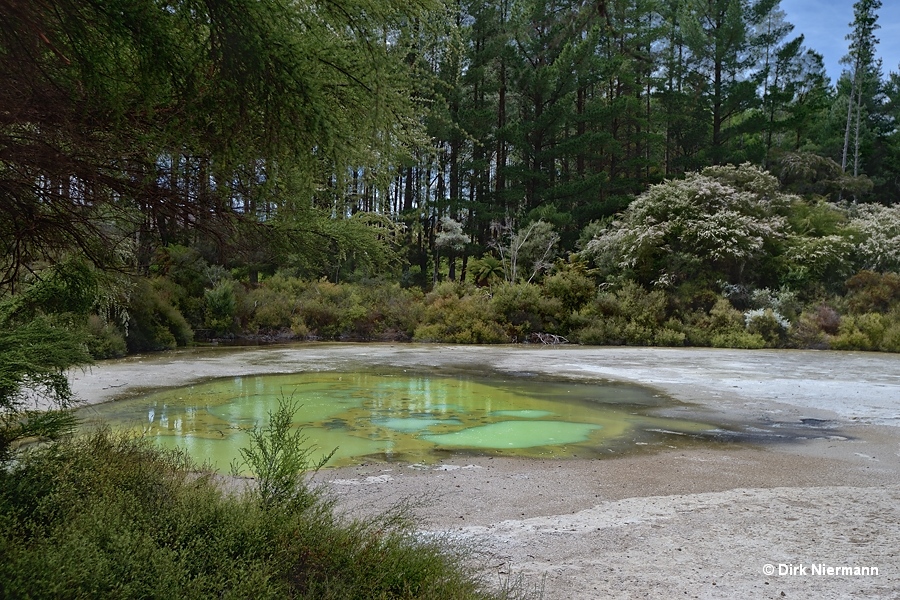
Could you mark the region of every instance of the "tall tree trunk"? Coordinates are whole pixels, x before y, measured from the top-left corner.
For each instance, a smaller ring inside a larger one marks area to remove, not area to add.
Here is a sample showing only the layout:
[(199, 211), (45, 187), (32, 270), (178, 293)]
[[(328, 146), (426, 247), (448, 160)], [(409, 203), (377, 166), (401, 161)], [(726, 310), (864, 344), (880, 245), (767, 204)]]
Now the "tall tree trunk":
[(504, 214), (509, 212), (505, 200), (506, 172), (507, 151), (504, 128), (506, 124), (506, 111), (507, 77), (505, 61), (501, 58), (499, 69), (499, 83), (497, 117), (497, 143), (495, 185), (494, 190), (496, 201), (502, 204)]
[(713, 154), (712, 158), (714, 164), (719, 164), (721, 160), (721, 149), (723, 142), (721, 138), (721, 132), (723, 120), (722, 110), (723, 100), (722, 96), (723, 92), (722, 66), (722, 61), (716, 56), (714, 67), (714, 88), (713, 111), (713, 125), (712, 138)]
[(412, 210), (413, 206), (413, 183), (414, 179), (413, 172), (413, 167), (409, 166), (406, 170), (405, 184), (404, 189), (402, 206), (404, 212), (408, 212)]
[(855, 99), (858, 75), (859, 61), (857, 62), (854, 69), (853, 77), (851, 81), (851, 90), (848, 99), (848, 110), (846, 122), (844, 139), (841, 164), (842, 172), (846, 172), (848, 155), (853, 106)]
[(856, 111), (856, 117), (854, 147), (854, 169), (853, 171), (854, 177), (858, 177), (859, 167), (860, 130), (862, 97), (862, 85), (859, 85), (857, 90)]
[[(586, 90), (584, 86), (579, 86), (576, 93), (576, 107), (577, 123), (576, 134), (579, 139), (583, 140), (586, 133), (586, 123), (584, 115), (586, 103)], [(576, 172), (579, 178), (583, 178), (585, 173), (585, 154), (586, 150), (585, 145), (581, 142), (576, 157)]]

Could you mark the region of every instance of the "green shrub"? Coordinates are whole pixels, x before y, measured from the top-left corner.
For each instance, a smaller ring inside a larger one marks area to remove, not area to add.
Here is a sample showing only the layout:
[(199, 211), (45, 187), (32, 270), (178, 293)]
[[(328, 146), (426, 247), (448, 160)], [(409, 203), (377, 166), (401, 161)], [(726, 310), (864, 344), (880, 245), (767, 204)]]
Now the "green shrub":
[(202, 297), (204, 289), (210, 282), (207, 276), (209, 265), (203, 257), (196, 249), (176, 244), (172, 244), (160, 250), (155, 260), (154, 269), (158, 275), (165, 275), (168, 280), (182, 288), (188, 296)]
[(724, 298), (720, 298), (709, 312), (709, 327), (713, 330), (741, 330), (745, 326), (743, 314), (734, 308), (728, 300)]
[(845, 299), (849, 312), (855, 314), (870, 312), (887, 312), (894, 306), (900, 303), (900, 275), (893, 273), (887, 273), (881, 274), (870, 271), (861, 271), (845, 282), (848, 291)]
[(277, 274), (247, 293), (244, 310), (247, 326), (254, 332), (283, 332), (289, 330), (297, 337), (315, 336), (330, 339), (410, 339), (425, 310), (422, 293), (414, 289), (406, 289), (395, 283), (374, 282), (333, 284), (327, 281), (308, 282), (282, 274)]
[(636, 283), (629, 281), (613, 292), (606, 291), (598, 294), (593, 303), (586, 309), (585, 316), (593, 316), (594, 321), (577, 331), (574, 337), (583, 344), (605, 344), (650, 345), (656, 343), (657, 331), (663, 328), (666, 317), (668, 300), (664, 292), (659, 290), (647, 291)]
[(644, 346), (648, 346), (652, 344), (654, 337), (654, 331), (649, 327), (634, 321), (627, 321), (623, 328), (623, 336), (627, 345)]
[(292, 327), (292, 323), (299, 313), (299, 299), (295, 296), (291, 296), (290, 292), (271, 286), (266, 283), (248, 293), (245, 301), (247, 317), (247, 326), (253, 332), (275, 332)]
[(153, 282), (143, 279), (138, 279), (132, 292), (128, 305), (129, 322), (126, 340), (129, 352), (138, 352), (171, 349), (189, 344), (193, 339), (193, 331), (181, 313), (159, 293)]
[(895, 316), (893, 320), (884, 330), (879, 347), (879, 349), (883, 351), (896, 353), (900, 352), (900, 319)]
[(623, 345), (627, 343), (625, 331), (628, 322), (624, 319), (620, 317), (601, 317), (595, 319), (590, 323), (577, 331), (573, 337), (579, 343), (591, 345)]
[(880, 347), (885, 330), (888, 324), (889, 320), (885, 315), (878, 313), (865, 313), (851, 318), (857, 328), (866, 335), (870, 341), (870, 345), (874, 350)]
[(190, 295), (186, 289), (176, 282), (165, 277), (157, 277), (152, 280), (152, 284), (156, 293), (162, 301), (176, 308), (190, 325), (199, 328), (205, 328), (205, 304), (204, 291), (201, 286), (197, 296)]
[(875, 313), (866, 313), (859, 315), (847, 315), (841, 318), (838, 334), (831, 339), (831, 348), (839, 350), (876, 350), (896, 352), (898, 345), (898, 335), (900, 335), (900, 310), (895, 310), (887, 314)]
[[(663, 324), (663, 328), (674, 332), (656, 335), (665, 335), (674, 345), (678, 345), (754, 348), (765, 346), (765, 341), (760, 334), (746, 331), (744, 314), (737, 310), (728, 299), (718, 296), (708, 311), (698, 310), (682, 313), (679, 319), (670, 319)], [(684, 338), (679, 345), (679, 338), (675, 333), (683, 334)], [(658, 343), (662, 344), (662, 337)]]
[(508, 343), (510, 340), (503, 328), (495, 323), (478, 320), (473, 320), (463, 325), (444, 323), (421, 324), (417, 327), (412, 338), (417, 342), (438, 342), (464, 344), (489, 344)]
[(368, 310), (365, 319), (357, 322), (357, 329), (360, 336), (366, 339), (410, 340), (425, 312), (424, 295), (420, 290), (403, 288), (398, 284), (377, 283), (361, 286), (359, 291), (363, 304)]
[(562, 308), (568, 313), (579, 310), (593, 299), (597, 292), (597, 287), (594, 281), (580, 269), (567, 263), (565, 267), (543, 280), (543, 289), (547, 295), (558, 300), (562, 304)]
[(672, 296), (672, 301), (678, 309), (681, 314), (698, 311), (708, 313), (719, 300), (722, 299), (721, 295), (701, 281), (695, 280), (686, 282), (678, 287)]
[(654, 334), (654, 346), (675, 347), (684, 346), (686, 339), (686, 334), (681, 331), (668, 327), (657, 330)]
[(312, 335), (309, 328), (300, 316), (296, 316), (291, 320), (290, 330), (293, 336), (300, 339), (306, 339)]
[(88, 351), (94, 359), (118, 358), (124, 356), (127, 352), (127, 347), (124, 335), (116, 326), (95, 315), (90, 315), (87, 320), (85, 341)]
[[(34, 273), (20, 284), (15, 294), (0, 293), (0, 472), (4, 471), (13, 444), (31, 438), (55, 439), (68, 434), (75, 425), (75, 419), (66, 409), (73, 405), (74, 398), (68, 373), (72, 368), (90, 364), (92, 359), (85, 344), (85, 320), (95, 300), (98, 289), (97, 273), (84, 262), (76, 260), (65, 260)], [(36, 405), (46, 406), (50, 410), (36, 410)], [(0, 597), (7, 597), (0, 588)], [(0, 556), (5, 556), (1, 547)]]
[(504, 325), (499, 323), (488, 294), (468, 284), (455, 282), (446, 282), (439, 285), (425, 298), (426, 306), (422, 323), (416, 327), (413, 337), (414, 341), (427, 342), (474, 343), (505, 343), (510, 341)]
[(726, 332), (713, 334), (711, 338), (711, 346), (719, 348), (760, 349), (766, 347), (766, 341), (759, 333), (752, 333), (745, 331), (728, 331)]
[(303, 296), (307, 293), (311, 284), (298, 278), (285, 273), (279, 272), (261, 282), (258, 286), (247, 293), (242, 310), (244, 323), (252, 333), (276, 333), (296, 329), (295, 335), (303, 337), (310, 333), (304, 322), (300, 309)]
[(307, 327), (317, 336), (327, 339), (338, 339), (344, 337), (365, 339), (369, 330), (365, 325), (368, 312), (354, 286), (335, 284), (323, 280), (309, 284), (301, 298), (298, 313)]
[(287, 502), (261, 503), (257, 494), (223, 494), (210, 473), (196, 472), (181, 454), (156, 450), (148, 441), (115, 436), (104, 432), (24, 453), (0, 469), (0, 596), (10, 598), (70, 597), (161, 598), (286, 598), (334, 600), (367, 600), (372, 598), (491, 599), (462, 567), (461, 555), (415, 536), (410, 521), (397, 511), (369, 521), (339, 519), (325, 497), (287, 495)]
[(628, 321), (619, 317), (601, 318), (575, 332), (573, 336), (573, 340), (583, 344), (594, 345), (667, 346), (683, 346), (686, 339), (685, 334), (668, 327), (654, 329), (633, 321)]
[(259, 502), (266, 509), (277, 505), (303, 510), (314, 504), (318, 499), (317, 492), (308, 486), (305, 479), (306, 472), (312, 470), (317, 471), (327, 463), (333, 455), (334, 451), (326, 455), (317, 463), (313, 465), (310, 454), (316, 449), (308, 444), (308, 438), (304, 436), (301, 429), (293, 429), (293, 419), (300, 406), (289, 398), (281, 397), (276, 410), (268, 412), (268, 422), (265, 426), (255, 425), (248, 431), (250, 441), (249, 445), (240, 449), (241, 461), (232, 464), (232, 475), (239, 476), (246, 468), (253, 474)]
[(426, 304), (431, 304), (437, 300), (442, 299), (456, 298), (459, 299), (477, 294), (481, 297), (488, 297), (474, 286), (466, 282), (456, 281), (445, 281), (436, 285), (432, 291), (426, 295), (425, 300)]
[[(789, 342), (793, 347), (815, 349), (826, 349), (830, 347), (830, 337), (829, 333), (837, 333), (837, 326), (831, 331), (825, 331), (823, 327), (823, 321), (820, 317), (822, 306), (815, 311), (806, 311), (801, 314), (796, 323), (791, 329), (789, 335)], [(829, 320), (824, 323), (830, 327)], [(837, 319), (839, 323), (839, 317)]]
[(205, 326), (216, 336), (233, 333), (237, 311), (237, 302), (234, 282), (226, 280), (218, 283), (215, 287), (206, 290), (204, 294), (205, 306)]
[(605, 296), (606, 310), (610, 310), (617, 315), (651, 328), (660, 325), (666, 318), (668, 300), (664, 292), (660, 290), (648, 291), (636, 283), (628, 281), (619, 289), (614, 292), (612, 300), (609, 297), (609, 293), (600, 294), (597, 302), (601, 302), (600, 296)]
[(831, 338), (830, 343), (830, 347), (835, 350), (870, 350), (874, 349), (869, 338), (857, 328), (849, 326), (845, 326), (842, 322), (842, 327), (837, 335)]
[(582, 310), (568, 314), (566, 318), (565, 328), (566, 334), (574, 336), (576, 332), (590, 325), (594, 320), (596, 318), (589, 309), (582, 309)]
[(159, 250), (154, 258), (154, 262), (150, 268), (155, 277), (154, 284), (158, 294), (167, 302), (176, 308), (193, 327), (200, 328), (206, 327), (205, 320), (206, 315), (204, 294), (205, 289), (218, 283), (225, 275), (224, 269), (218, 265), (210, 265), (197, 249), (174, 244)]
[(491, 299), (491, 305), (498, 320), (509, 324), (509, 334), (523, 340), (529, 333), (538, 332), (558, 333), (558, 321), (565, 312), (558, 298), (548, 298), (542, 295), (542, 288), (535, 284), (527, 283), (507, 284), (495, 286)]
[(708, 316), (700, 311), (681, 316), (683, 320), (680, 329), (685, 335), (685, 345), (692, 346), (702, 347), (711, 345), (711, 337), (713, 333), (708, 326)]

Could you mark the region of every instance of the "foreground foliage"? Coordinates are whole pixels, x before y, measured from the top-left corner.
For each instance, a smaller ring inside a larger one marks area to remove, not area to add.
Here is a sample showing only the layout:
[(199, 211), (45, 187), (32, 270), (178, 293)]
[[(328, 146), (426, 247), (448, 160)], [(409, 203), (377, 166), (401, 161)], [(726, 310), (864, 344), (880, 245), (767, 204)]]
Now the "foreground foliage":
[(409, 521), (396, 514), (373, 520), (345, 521), (336, 517), (328, 500), (298, 480), (295, 491), (273, 504), (261, 503), (255, 491), (244, 495), (222, 493), (209, 472), (194, 473), (183, 455), (159, 451), (143, 440), (118, 437), (102, 432), (26, 453), (0, 471), (0, 591), (1, 597), (312, 598), (320, 599), (423, 598), (492, 598), (461, 568), (461, 557), (438, 544), (414, 539)]
[(352, 260), (383, 265), (387, 255), (366, 223), (339, 210), (333, 219), (332, 197), (350, 168), (377, 166), (405, 154), (420, 130), (412, 121), (416, 112), (409, 94), (411, 71), (387, 39), (433, 6), (430, 2), (358, 1), (314, 5), (302, 2), (240, 0), (167, 2), (154, 0), (41, 0), (21, 3), (0, 2), (0, 115), (0, 291), (10, 288), (40, 260), (53, 260), (67, 252), (77, 252), (103, 268), (145, 267), (156, 249), (185, 239), (208, 246), (227, 247), (252, 265), (263, 250), (268, 258), (314, 265)]
[(94, 304), (97, 284), (96, 273), (81, 261), (69, 261), (34, 273), (21, 287), (17, 295), (0, 296), (0, 460), (4, 459), (16, 441), (32, 437), (55, 438), (72, 428), (73, 420), (64, 410), (73, 400), (67, 373), (68, 368), (89, 363), (91, 359), (79, 326)]

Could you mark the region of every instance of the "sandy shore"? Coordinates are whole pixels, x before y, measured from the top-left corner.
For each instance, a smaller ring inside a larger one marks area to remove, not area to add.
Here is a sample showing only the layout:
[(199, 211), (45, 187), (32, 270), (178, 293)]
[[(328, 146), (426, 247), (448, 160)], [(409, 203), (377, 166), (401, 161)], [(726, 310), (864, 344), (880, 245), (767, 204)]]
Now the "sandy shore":
[(599, 380), (610, 379), (643, 383), (686, 403), (667, 412), (722, 422), (749, 432), (743, 442), (711, 446), (673, 442), (660, 452), (596, 460), (539, 461), (471, 456), (429, 466), (376, 463), (325, 471), (316, 476), (333, 488), (342, 509), (355, 514), (383, 511), (400, 500), (412, 500), (423, 528), (479, 547), (481, 564), (490, 578), (523, 577), (527, 584), (544, 588), (544, 598), (900, 598), (900, 373), (900, 356), (864, 353), (618, 348), (455, 347), (404, 345), (311, 344), (257, 349), (203, 349), (107, 362), (72, 377), (75, 391), (86, 402), (100, 402), (161, 385), (182, 385), (211, 377), (310, 370), (340, 370), (368, 366), (464, 371), (488, 367), (499, 372)]

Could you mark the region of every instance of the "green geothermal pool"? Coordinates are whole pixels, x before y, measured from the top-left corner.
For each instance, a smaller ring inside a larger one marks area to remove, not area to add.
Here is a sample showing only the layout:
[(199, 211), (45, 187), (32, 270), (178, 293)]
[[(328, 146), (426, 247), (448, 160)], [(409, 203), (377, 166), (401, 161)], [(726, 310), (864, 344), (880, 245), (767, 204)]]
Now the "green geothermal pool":
[(456, 454), (484, 454), (557, 458), (605, 455), (641, 445), (655, 445), (668, 435), (701, 433), (714, 428), (709, 424), (648, 416), (648, 411), (668, 405), (671, 401), (643, 388), (616, 384), (603, 385), (540, 381), (529, 378), (490, 379), (417, 375), (405, 373), (349, 373), (320, 372), (285, 375), (246, 376), (221, 379), (84, 408), (79, 415), (87, 428), (104, 421), (114, 429), (142, 432), (163, 446), (184, 448), (197, 462), (207, 462), (225, 471), (248, 440), (246, 429), (266, 422), (268, 412), (275, 409), (281, 396), (290, 397), (302, 405), (294, 420), (320, 454), (337, 449), (328, 466), (339, 466), (373, 460), (431, 462)]

